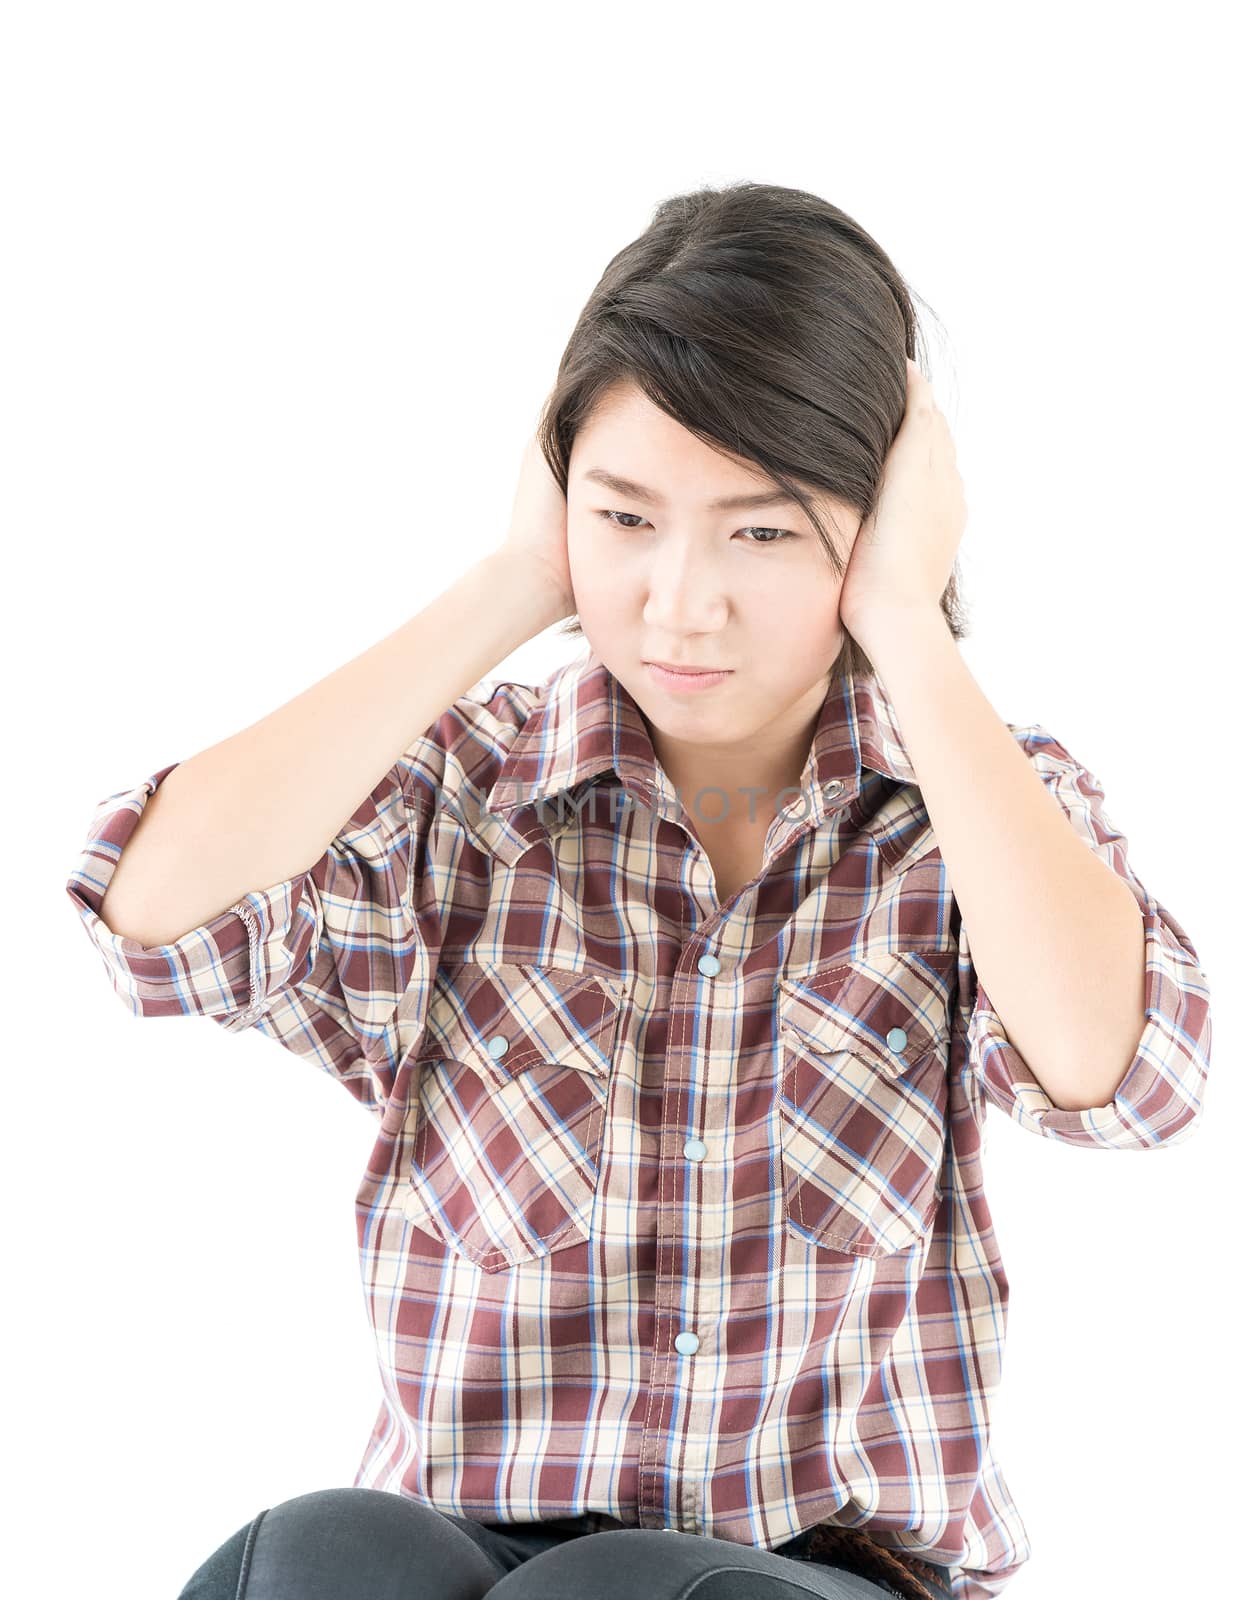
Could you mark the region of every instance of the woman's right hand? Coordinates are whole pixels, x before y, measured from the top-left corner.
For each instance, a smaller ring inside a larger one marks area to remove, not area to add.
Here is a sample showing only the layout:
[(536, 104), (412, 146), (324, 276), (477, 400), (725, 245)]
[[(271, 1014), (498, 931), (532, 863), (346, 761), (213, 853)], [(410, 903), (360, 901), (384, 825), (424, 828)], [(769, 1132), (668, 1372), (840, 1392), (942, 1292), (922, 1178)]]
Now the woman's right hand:
[(576, 612), (567, 552), (567, 502), (550, 469), (540, 446), (537, 434), (533, 434), (525, 447), (507, 535), (499, 551), (539, 565), (543, 572), (546, 585), (559, 600), (561, 619)]

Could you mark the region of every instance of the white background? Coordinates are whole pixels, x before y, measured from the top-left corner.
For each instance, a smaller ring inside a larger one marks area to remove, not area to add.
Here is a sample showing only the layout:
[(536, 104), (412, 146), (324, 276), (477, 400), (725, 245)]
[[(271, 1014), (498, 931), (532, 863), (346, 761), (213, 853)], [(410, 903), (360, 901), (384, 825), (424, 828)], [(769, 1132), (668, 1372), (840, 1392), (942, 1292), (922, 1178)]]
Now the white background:
[[(3, 521), (6, 533), (7, 853), (6, 1360), (6, 1585), (17, 1595), (112, 1593), (169, 1600), (208, 1553), (262, 1508), (316, 1488), (349, 1485), (380, 1398), (358, 1273), (351, 1206), (375, 1128), (336, 1083), (256, 1033), (233, 1037), (203, 1020), (137, 1022), (116, 999), (63, 887), (97, 800), (252, 723), (392, 630), (503, 539), (521, 452), (579, 309), (605, 265), (674, 191), (744, 178), (810, 188), (872, 231), (926, 305), (927, 357), (956, 438), (970, 515), (960, 559), (974, 621), (963, 655), (1004, 720), (1041, 723), (1100, 778), (1138, 875), (1189, 931), (1216, 991), (1216, 1061), (1227, 941), (1228, 432), (1227, 69), (1210, 7), (828, 5), (421, 8), (369, 5), (43, 4), (9, 12), (0, 42)], [(997, 1449), (1034, 1544), (1014, 1598), (1212, 1592), (1228, 1552), (1228, 1094), (1215, 1071), (1200, 1132), (1176, 1149), (1130, 1154), (1067, 1148), (989, 1114), (989, 1190), (1012, 1287)], [(548, 631), (493, 669), (534, 682), (575, 650)]]

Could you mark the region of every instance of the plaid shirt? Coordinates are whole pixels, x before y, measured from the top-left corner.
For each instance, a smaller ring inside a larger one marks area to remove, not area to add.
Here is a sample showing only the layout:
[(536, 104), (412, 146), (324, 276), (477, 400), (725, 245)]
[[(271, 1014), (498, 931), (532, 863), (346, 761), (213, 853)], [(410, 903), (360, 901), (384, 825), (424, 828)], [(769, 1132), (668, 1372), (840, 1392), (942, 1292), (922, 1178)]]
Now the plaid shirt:
[(820, 710), (798, 801), (774, 818), (760, 875), (721, 906), (709, 865), (628, 693), (591, 653), (533, 685), (485, 679), (418, 737), (307, 872), (252, 893), (169, 945), (148, 948), (111, 932), (96, 913), (118, 858), (166, 768), (101, 802), (67, 889), (118, 993), (137, 1016), (206, 1015), (228, 1030), (256, 1029), (331, 1075), (374, 1116), (377, 1137), (356, 1197), (357, 1245), (385, 1394), (354, 1480), (485, 1522), (584, 1517), (585, 1527), (666, 1527), (774, 1550), (820, 1522), (859, 1527), (879, 1542), (949, 1568), (956, 1600), (999, 1595), (1031, 1547), (991, 1443), (990, 1408), (999, 1383), (1009, 1287), (982, 1184), (983, 1127), (990, 1102), (1032, 1134), (1092, 1149), (1152, 1150), (1187, 1138), (1197, 1125), (1210, 1054), (1209, 986), (1187, 933), (1135, 876), (1097, 780), (1038, 724), (1010, 730), (1083, 839), (1134, 891), (1143, 913), (1147, 961), (1143, 1034), (1113, 1100), (1097, 1109), (1057, 1109), (1009, 1039), (981, 983), (889, 701), (876, 677), (836, 677)]

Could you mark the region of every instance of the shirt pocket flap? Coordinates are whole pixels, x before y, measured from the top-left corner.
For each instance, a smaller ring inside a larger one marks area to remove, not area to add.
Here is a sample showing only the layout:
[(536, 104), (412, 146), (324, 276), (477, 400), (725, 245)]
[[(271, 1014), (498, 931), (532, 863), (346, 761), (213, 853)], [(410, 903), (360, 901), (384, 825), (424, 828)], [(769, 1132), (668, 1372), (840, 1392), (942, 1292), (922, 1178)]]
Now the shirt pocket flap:
[(818, 1055), (855, 1054), (889, 1079), (900, 1077), (948, 1041), (951, 990), (955, 967), (954, 952), (890, 952), (864, 958), (798, 980), (782, 977), (778, 980), (780, 1028), (795, 1047)]
[(464, 1062), (499, 1086), (510, 1082), (532, 1064), (555, 1063), (606, 1080), (610, 1071), (622, 989), (615, 979), (540, 966), (463, 964), (440, 974), (426, 1016), (423, 1057), (440, 1056)]

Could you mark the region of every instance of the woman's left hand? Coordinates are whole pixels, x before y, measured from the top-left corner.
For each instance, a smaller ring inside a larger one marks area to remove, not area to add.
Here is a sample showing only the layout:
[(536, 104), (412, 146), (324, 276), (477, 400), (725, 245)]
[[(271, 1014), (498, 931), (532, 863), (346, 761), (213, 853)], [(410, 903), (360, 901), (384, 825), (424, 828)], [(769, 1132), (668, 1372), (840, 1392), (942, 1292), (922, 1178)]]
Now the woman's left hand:
[(885, 462), (874, 512), (862, 522), (853, 545), (840, 595), (839, 614), (842, 624), (858, 642), (896, 613), (907, 611), (937, 612), (965, 528), (967, 509), (952, 436), (945, 417), (935, 403), (932, 387), (914, 360), (907, 358), (907, 396), (904, 416)]

